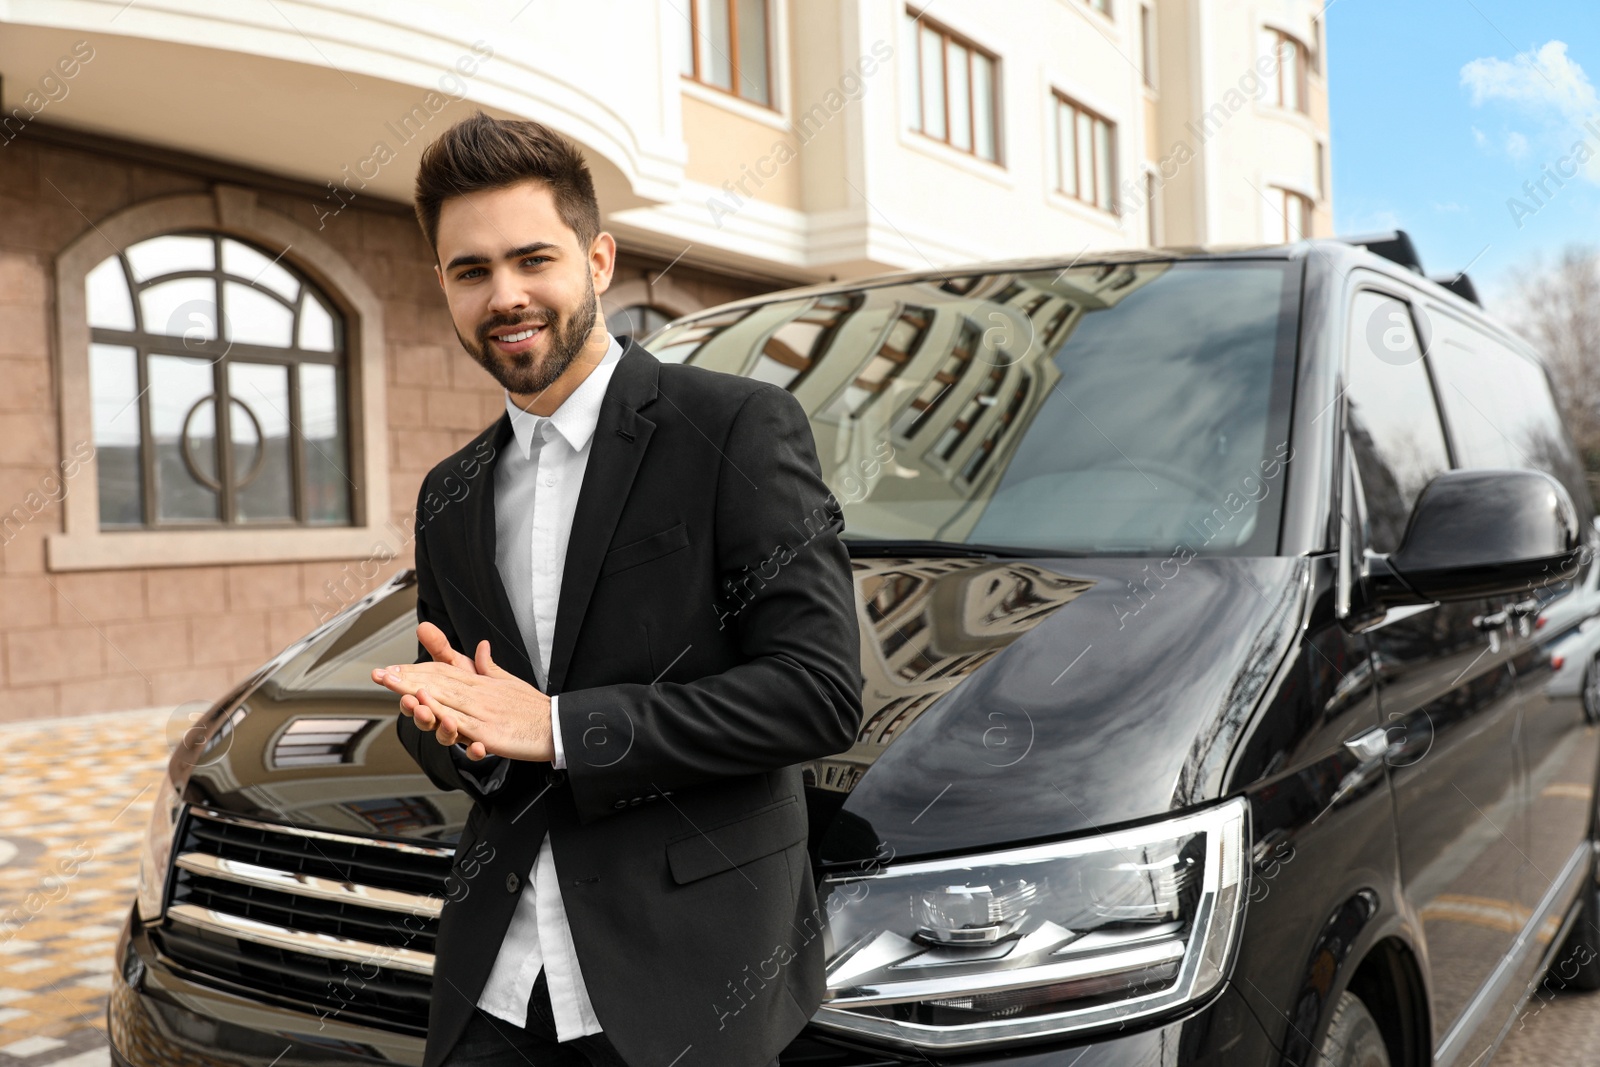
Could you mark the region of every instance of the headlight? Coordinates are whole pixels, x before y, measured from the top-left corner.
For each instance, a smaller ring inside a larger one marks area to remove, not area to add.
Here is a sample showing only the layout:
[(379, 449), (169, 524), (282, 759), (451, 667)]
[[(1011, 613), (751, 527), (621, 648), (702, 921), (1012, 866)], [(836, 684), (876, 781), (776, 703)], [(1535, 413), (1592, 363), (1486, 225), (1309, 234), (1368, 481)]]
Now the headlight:
[(950, 1049), (1098, 1028), (1176, 1008), (1207, 995), (1229, 971), (1246, 894), (1241, 884), (1248, 841), (1248, 803), (1242, 797), (1203, 812), (1141, 828), (1051, 844), (941, 860), (893, 864), (876, 874), (829, 877), (824, 884), (828, 992), (814, 1022), (824, 1027), (905, 1045)]
[(164, 906), (164, 894), (177, 820), (182, 804), (180, 795), (169, 775), (164, 773), (161, 777), (140, 857), (137, 899), (140, 920), (147, 922), (161, 918)]

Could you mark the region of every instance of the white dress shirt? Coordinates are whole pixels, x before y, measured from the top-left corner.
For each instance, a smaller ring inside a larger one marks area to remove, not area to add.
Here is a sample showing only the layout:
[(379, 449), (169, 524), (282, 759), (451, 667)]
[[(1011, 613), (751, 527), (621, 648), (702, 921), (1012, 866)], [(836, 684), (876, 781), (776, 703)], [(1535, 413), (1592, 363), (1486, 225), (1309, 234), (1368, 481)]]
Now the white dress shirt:
[[(502, 453), (494, 469), (496, 562), (541, 689), (546, 688), (560, 588), (573, 518), (603, 397), (623, 348), (613, 337), (604, 358), (550, 416), (544, 418), (522, 410), (505, 394), (517, 446)], [(549, 835), (545, 834), (531, 878), (524, 881), (518, 904), (476, 1006), (519, 1027), (525, 1026), (529, 998), (541, 967), (545, 967), (558, 1041), (601, 1032), (582, 978), (563, 905)], [(565, 767), (555, 696), (550, 699), (555, 768)]]

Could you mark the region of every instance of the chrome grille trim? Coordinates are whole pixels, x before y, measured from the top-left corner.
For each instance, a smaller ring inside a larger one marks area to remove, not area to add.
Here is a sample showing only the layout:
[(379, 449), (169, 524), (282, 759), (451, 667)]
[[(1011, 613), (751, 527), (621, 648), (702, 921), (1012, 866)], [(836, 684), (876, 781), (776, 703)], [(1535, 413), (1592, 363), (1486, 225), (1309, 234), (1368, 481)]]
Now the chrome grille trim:
[(435, 857), (452, 858), (456, 851), (454, 846), (443, 847), (425, 846), (404, 842), (303, 828), (281, 823), (269, 823), (198, 807), (189, 807), (189, 815), (212, 821), (247, 827), (261, 831), (360, 846), (380, 848)]
[(269, 868), (198, 852), (184, 852), (173, 861), (177, 867), (200, 875), (337, 903), (361, 906), (437, 919), (441, 912), (443, 900), (437, 897), (409, 893)]
[(168, 906), (167, 918), (199, 929), (281, 949), (357, 963), (366, 963), (428, 976), (432, 976), (434, 959), (432, 954), (368, 943), (326, 934), (305, 932), (248, 919), (184, 903)]

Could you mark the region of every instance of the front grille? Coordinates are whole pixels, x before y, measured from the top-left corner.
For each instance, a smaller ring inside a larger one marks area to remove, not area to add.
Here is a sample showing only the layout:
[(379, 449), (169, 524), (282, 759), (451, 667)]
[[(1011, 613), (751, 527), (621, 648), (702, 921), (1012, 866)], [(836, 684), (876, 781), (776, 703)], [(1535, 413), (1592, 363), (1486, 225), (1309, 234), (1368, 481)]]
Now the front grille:
[(437, 922), (455, 849), (415, 845), (265, 823), (191, 808), (179, 833), (166, 921), (156, 935), (161, 952), (196, 979), (253, 997), (340, 1019), (412, 1034), (425, 1034)]

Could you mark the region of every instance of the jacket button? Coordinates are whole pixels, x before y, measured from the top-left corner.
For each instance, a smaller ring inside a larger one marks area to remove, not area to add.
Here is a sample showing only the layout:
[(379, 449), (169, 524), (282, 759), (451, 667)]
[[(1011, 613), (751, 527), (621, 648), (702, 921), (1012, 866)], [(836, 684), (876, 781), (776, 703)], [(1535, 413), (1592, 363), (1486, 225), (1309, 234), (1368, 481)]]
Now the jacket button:
[(547, 775), (547, 784), (550, 786), (556, 786), (562, 784), (566, 778), (566, 773), (564, 769), (552, 769)]
[(520, 881), (518, 877), (515, 873), (507, 873), (505, 883), (507, 891), (514, 894), (519, 888)]

